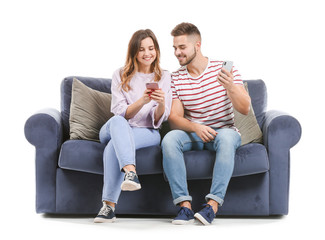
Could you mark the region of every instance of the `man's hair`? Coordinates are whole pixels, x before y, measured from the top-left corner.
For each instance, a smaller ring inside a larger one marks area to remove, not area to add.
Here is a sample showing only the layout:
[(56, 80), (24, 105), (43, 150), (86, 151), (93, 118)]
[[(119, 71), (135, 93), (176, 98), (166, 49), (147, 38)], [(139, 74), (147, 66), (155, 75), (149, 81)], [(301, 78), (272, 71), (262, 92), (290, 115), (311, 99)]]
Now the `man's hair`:
[(179, 24), (172, 30), (171, 35), (174, 37), (184, 35), (197, 35), (201, 40), (201, 35), (199, 30), (198, 29), (194, 24), (184, 22)]

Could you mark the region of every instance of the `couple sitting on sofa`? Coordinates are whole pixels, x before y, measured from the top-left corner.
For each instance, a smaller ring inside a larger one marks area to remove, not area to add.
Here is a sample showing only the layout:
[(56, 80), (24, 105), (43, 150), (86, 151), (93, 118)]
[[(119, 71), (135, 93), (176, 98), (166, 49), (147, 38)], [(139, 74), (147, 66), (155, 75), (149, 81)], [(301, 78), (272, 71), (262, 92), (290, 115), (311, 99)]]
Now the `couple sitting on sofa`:
[[(140, 30), (134, 33), (129, 43), (125, 66), (114, 73), (112, 80), (112, 103), (111, 110), (115, 116), (108, 120), (100, 130), (99, 136), (101, 143), (107, 144), (103, 153), (104, 171), (104, 183), (102, 195), (103, 206), (93, 222), (115, 222), (115, 207), (121, 191), (132, 191), (139, 190), (141, 186), (136, 173), (135, 155), (136, 149), (160, 144), (160, 135), (158, 130), (162, 123), (168, 119), (170, 125), (174, 130), (169, 132), (162, 141), (163, 159), (163, 167), (171, 189), (174, 204), (181, 206), (178, 214), (173, 221), (174, 224), (185, 224), (193, 222), (195, 218), (205, 225), (211, 224), (220, 205), (222, 205), (228, 184), (232, 175), (236, 149), (241, 145), (241, 137), (234, 124), (234, 115), (233, 108), (243, 114), (247, 114), (250, 107), (250, 97), (243, 86), (243, 82), (238, 72), (234, 67), (230, 72), (222, 67), (222, 61), (214, 61), (203, 56), (201, 52), (201, 36), (197, 27), (189, 23), (181, 23), (172, 30), (174, 52), (181, 66), (177, 71), (172, 74), (162, 70), (159, 65), (160, 55), (159, 45), (155, 36), (151, 30)], [(216, 155), (210, 192), (206, 197), (207, 202), (201, 211), (194, 214), (191, 208), (192, 199), (187, 189), (186, 170), (183, 153), (192, 149), (198, 150), (205, 149), (216, 151)], [(146, 87), (146, 83), (158, 83), (159, 88)]]

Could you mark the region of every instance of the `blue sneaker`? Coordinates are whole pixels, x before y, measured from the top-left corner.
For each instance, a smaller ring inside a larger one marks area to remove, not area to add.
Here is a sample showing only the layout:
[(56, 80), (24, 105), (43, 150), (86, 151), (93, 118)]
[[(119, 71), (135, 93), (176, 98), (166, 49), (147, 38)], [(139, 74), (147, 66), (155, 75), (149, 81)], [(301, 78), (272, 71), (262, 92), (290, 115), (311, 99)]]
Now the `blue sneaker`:
[(172, 222), (173, 224), (178, 225), (183, 225), (191, 223), (194, 223), (194, 212), (190, 209), (185, 207), (181, 207), (179, 211), (178, 210), (178, 215), (176, 216)]
[(195, 214), (194, 217), (199, 220), (202, 224), (207, 225), (211, 224), (215, 217), (215, 214), (211, 205), (207, 204), (202, 205), (205, 206), (202, 210)]
[(138, 177), (136, 173), (132, 171), (131, 171), (125, 174), (124, 180), (121, 185), (121, 190), (124, 191), (133, 191), (141, 189), (141, 185), (139, 181)]
[(103, 206), (100, 210), (98, 214), (94, 220), (94, 223), (102, 223), (111, 222), (111, 223), (115, 221), (116, 219), (114, 211), (110, 206), (103, 201)]

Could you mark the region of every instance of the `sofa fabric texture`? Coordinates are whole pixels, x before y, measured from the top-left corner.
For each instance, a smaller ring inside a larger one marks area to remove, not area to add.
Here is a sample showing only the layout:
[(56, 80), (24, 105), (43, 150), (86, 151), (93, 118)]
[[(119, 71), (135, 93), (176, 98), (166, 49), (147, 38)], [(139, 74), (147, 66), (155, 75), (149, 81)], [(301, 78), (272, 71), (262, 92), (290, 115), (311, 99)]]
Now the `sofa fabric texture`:
[[(61, 110), (51, 109), (44, 109), (30, 116), (25, 123), (25, 137), (35, 147), (36, 179), (36, 213), (85, 214), (96, 214), (101, 206), (101, 195), (103, 183), (103, 167), (102, 156), (105, 145), (95, 141), (69, 139), (70, 127), (69, 123), (73, 77), (67, 77), (61, 83)], [(299, 140), (301, 136), (301, 127), (298, 120), (286, 113), (274, 110), (267, 112), (267, 93), (265, 83), (261, 80), (247, 80), (247, 84), (257, 122), (263, 134), (263, 143), (249, 143), (241, 146), (237, 149), (233, 174), (229, 184), (224, 204), (218, 211), (218, 215), (247, 215), (256, 216), (283, 215), (288, 214), (289, 198), (290, 158), (290, 150)], [(116, 214), (136, 214), (175, 215), (178, 208), (173, 205), (168, 183), (165, 179), (162, 166), (162, 155), (160, 146), (137, 149), (136, 156), (137, 171), (143, 189), (135, 192), (122, 192), (116, 210)], [(190, 194), (193, 198), (193, 210), (199, 210), (204, 202), (204, 197), (209, 191), (215, 152), (204, 150), (202, 151), (189, 151), (184, 154), (186, 164), (189, 190)], [(83, 77), (75, 77), (91, 89), (110, 94), (111, 79)], [(170, 130), (166, 121), (160, 131), (162, 136)]]
[(95, 90), (91, 89), (77, 79), (75, 77), (73, 80), (71, 97), (70, 114), (69, 120), (70, 130), (70, 139), (80, 139), (94, 141), (99, 141), (99, 132), (101, 128), (114, 114), (110, 112), (111, 98), (111, 94), (102, 92)]
[[(240, 131), (241, 135), (241, 145), (244, 145), (251, 142), (262, 143), (263, 141), (263, 135), (261, 130), (257, 122), (252, 104), (251, 104), (249, 112), (246, 116), (240, 113), (235, 109), (234, 110), (234, 123), (238, 130)], [(246, 83), (245, 81), (244, 86), (247, 92), (249, 93), (247, 85), (247, 81)]]

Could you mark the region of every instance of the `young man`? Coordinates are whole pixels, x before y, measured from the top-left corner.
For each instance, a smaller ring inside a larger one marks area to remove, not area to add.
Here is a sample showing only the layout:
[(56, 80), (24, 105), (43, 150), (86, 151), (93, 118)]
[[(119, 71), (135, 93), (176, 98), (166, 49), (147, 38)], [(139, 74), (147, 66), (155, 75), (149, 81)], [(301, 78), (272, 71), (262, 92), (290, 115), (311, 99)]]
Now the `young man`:
[[(189, 23), (181, 23), (175, 27), (171, 33), (174, 38), (173, 43), (175, 54), (181, 66), (177, 71), (172, 74), (172, 82), (173, 98), (171, 112), (168, 120), (172, 129), (164, 138), (162, 143), (163, 155), (163, 166), (170, 185), (174, 204), (181, 207), (177, 216), (173, 221), (174, 224), (185, 224), (194, 222), (194, 217), (205, 225), (211, 224), (218, 209), (223, 203), (227, 187), (233, 171), (235, 153), (241, 142), (241, 138), (234, 124), (234, 118), (233, 107), (242, 114), (248, 114), (250, 106), (250, 98), (243, 86), (243, 82), (238, 72), (234, 67), (230, 72), (222, 67), (222, 61), (215, 61), (203, 56), (201, 52), (201, 36), (197, 27)], [(187, 186), (186, 169), (183, 152), (194, 149), (199, 150), (206, 149), (216, 151), (216, 155), (210, 191), (206, 196), (207, 205), (194, 215), (191, 206), (192, 198), (189, 194)]]

